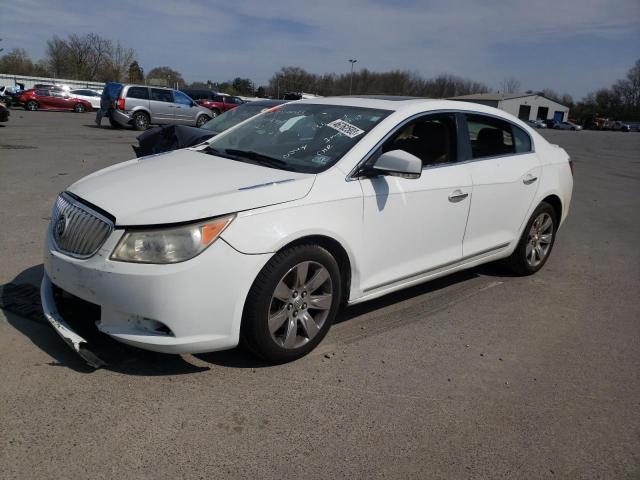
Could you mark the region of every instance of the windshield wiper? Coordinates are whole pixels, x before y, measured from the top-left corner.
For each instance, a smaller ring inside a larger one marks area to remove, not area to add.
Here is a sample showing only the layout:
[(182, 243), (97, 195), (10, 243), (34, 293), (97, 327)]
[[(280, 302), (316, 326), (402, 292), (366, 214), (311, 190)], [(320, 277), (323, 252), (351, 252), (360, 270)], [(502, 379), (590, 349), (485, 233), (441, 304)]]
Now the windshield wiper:
[(205, 153), (235, 160), (240, 160), (237, 156), (229, 154), (223, 151), (222, 151), (210, 146), (208, 146), (203, 149), (199, 151)]
[(248, 150), (232, 149), (225, 149), (224, 151), (226, 154), (251, 160), (263, 165), (279, 168), (285, 168), (290, 169), (291, 167), (288, 163), (282, 160), (261, 154), (257, 152)]

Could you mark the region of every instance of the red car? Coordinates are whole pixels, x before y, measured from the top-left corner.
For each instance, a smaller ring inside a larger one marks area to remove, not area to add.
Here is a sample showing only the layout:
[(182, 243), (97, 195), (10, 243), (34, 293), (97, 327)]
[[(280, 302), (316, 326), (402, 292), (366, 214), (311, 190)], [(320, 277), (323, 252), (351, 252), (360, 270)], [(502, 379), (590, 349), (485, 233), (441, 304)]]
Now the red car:
[(182, 91), (187, 95), (193, 99), (199, 105), (211, 110), (213, 117), (232, 109), (244, 103), (242, 99), (232, 96), (215, 92), (210, 90), (202, 89), (188, 89)]
[(63, 110), (71, 110), (80, 113), (87, 111), (91, 111), (92, 107), (90, 102), (85, 100), (72, 97), (66, 92), (61, 90), (47, 89), (29, 89), (20, 94), (17, 98), (18, 102), (23, 105), (26, 110), (34, 111), (40, 109)]

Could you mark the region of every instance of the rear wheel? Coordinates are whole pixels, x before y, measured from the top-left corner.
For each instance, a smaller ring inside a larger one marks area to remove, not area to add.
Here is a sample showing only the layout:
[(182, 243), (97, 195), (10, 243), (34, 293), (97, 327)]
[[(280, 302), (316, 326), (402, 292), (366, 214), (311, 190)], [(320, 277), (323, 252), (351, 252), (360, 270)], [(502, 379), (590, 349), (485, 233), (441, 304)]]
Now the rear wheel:
[(133, 115), (133, 124), (135, 129), (140, 131), (146, 130), (149, 126), (150, 121), (149, 117), (146, 113), (142, 112), (138, 112)]
[(280, 363), (290, 361), (304, 356), (317, 346), (327, 333), (336, 315), (340, 303), (341, 293), (341, 279), (338, 265), (335, 259), (326, 249), (314, 244), (306, 244), (292, 247), (275, 255), (260, 272), (247, 296), (241, 330), (243, 343), (258, 356), (271, 363)]
[(531, 217), (524, 230), (517, 246), (513, 253), (507, 260), (507, 265), (516, 273), (520, 275), (530, 275), (536, 272), (542, 268), (548, 259), (554, 244), (558, 221), (555, 211), (551, 205), (543, 201), (536, 209)]
[(85, 107), (83, 104), (79, 103), (78, 103), (74, 105), (74, 112), (79, 113), (84, 113), (85, 111)]
[(220, 111), (216, 109), (212, 109), (211, 111), (212, 115), (213, 118), (218, 117), (216, 116), (220, 115)]
[(39, 106), (37, 102), (33, 100), (29, 100), (25, 105), (25, 109), (30, 111), (34, 111), (38, 110)]
[(202, 115), (197, 119), (196, 123), (196, 127), (198, 128), (202, 127), (202, 125), (209, 121), (211, 118), (206, 115)]

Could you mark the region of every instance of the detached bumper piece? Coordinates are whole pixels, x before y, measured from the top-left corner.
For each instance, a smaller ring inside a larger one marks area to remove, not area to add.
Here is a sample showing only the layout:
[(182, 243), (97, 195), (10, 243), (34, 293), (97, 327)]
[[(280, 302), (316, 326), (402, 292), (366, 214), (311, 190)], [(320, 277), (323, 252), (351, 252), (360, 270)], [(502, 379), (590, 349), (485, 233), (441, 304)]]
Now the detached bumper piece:
[(44, 316), (64, 341), (91, 366), (95, 368), (99, 368), (107, 364), (87, 348), (87, 341), (70, 328), (58, 312), (55, 301), (53, 286), (47, 275), (45, 273), (41, 285), (41, 299)]

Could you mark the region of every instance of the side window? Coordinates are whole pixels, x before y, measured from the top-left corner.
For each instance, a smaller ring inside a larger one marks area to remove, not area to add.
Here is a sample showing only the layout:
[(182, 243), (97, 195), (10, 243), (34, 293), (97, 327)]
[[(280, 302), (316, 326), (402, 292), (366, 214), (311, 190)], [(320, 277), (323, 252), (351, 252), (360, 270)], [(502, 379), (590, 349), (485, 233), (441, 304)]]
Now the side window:
[(172, 92), (169, 90), (159, 89), (155, 88), (151, 88), (151, 100), (173, 103), (173, 99)]
[(48, 90), (40, 89), (39, 89), (35, 91), (36, 95), (41, 96), (49, 96), (50, 94)]
[(127, 92), (127, 98), (133, 98), (149, 100), (149, 92), (147, 87), (130, 87)]
[(478, 115), (466, 115), (469, 134), (473, 158), (479, 158), (510, 154), (515, 152), (515, 147), (511, 130), (511, 124), (507, 122), (495, 118)]
[(240, 98), (236, 97), (228, 97), (229, 103), (231, 103), (239, 105), (243, 103), (243, 102)]
[(512, 125), (513, 136), (515, 143), (515, 149), (516, 153), (523, 153), (530, 152), (532, 149), (531, 140), (529, 136), (525, 131), (514, 125)]
[(382, 151), (403, 150), (416, 156), (422, 160), (423, 166), (427, 166), (453, 162), (457, 160), (456, 120), (454, 114), (441, 114), (422, 117), (407, 124), (384, 145)]
[(174, 102), (180, 104), (191, 106), (192, 101), (190, 97), (183, 93), (179, 91), (175, 91), (173, 92), (174, 98)]
[(218, 102), (222, 103), (223, 101), (223, 97), (219, 95), (212, 95), (211, 101)]

